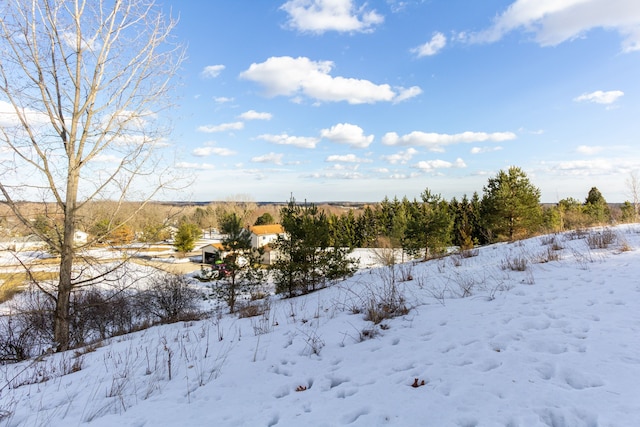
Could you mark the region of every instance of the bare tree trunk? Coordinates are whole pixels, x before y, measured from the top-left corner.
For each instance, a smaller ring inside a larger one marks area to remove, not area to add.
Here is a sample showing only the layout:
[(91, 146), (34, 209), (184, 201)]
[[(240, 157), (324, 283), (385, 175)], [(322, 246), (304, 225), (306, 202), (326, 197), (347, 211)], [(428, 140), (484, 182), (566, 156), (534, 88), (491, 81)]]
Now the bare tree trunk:
[(634, 221), (638, 219), (638, 215), (640, 215), (640, 178), (636, 171), (632, 171), (629, 176), (626, 182), (632, 201), (634, 209)]
[[(165, 19), (152, 0), (3, 0), (0, 4), (0, 52), (4, 53), (0, 65), (0, 105), (4, 112), (0, 127), (0, 143), (13, 157), (0, 161), (0, 193), (7, 206), (26, 228), (40, 237), (61, 256), (57, 291), (48, 294), (55, 302), (54, 337), (58, 351), (68, 350), (70, 343), (70, 302), (74, 288), (97, 279), (79, 274), (78, 261), (85, 262), (74, 241), (80, 211), (91, 202), (110, 200), (115, 203), (107, 218), (108, 232), (119, 229), (147, 204), (160, 189), (167, 189), (177, 181), (168, 164), (162, 163), (156, 155), (159, 144), (168, 131), (158, 113), (168, 110), (170, 81), (183, 57), (182, 47), (169, 45), (168, 39), (176, 21)], [(33, 200), (52, 204), (53, 209), (44, 211), (48, 227), (39, 228), (21, 200)], [(138, 209), (125, 215), (118, 214), (128, 198), (140, 201)], [(117, 163), (104, 162), (103, 157), (117, 158)]]

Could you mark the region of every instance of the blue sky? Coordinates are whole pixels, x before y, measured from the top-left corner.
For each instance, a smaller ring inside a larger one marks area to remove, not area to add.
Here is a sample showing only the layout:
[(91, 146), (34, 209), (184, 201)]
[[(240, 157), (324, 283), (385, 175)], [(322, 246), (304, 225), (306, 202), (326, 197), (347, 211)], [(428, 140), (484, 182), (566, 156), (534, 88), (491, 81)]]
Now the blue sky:
[(630, 198), (627, 182), (631, 172), (640, 170), (640, 2), (632, 0), (606, 0), (368, 1), (353, 0), (207, 1), (162, 0), (161, 5), (180, 19), (174, 36), (187, 46), (188, 57), (179, 73), (172, 142), (179, 152), (178, 166), (197, 175), (188, 197), (194, 200), (222, 200), (242, 194), (256, 201), (286, 201), (290, 195), (311, 201), (380, 201), (384, 196), (417, 198), (426, 187), (448, 199), (479, 191), (497, 171), (513, 165), (521, 167), (541, 190), (543, 202), (555, 202), (568, 196), (583, 200), (592, 186), (598, 187), (608, 201), (617, 202)]

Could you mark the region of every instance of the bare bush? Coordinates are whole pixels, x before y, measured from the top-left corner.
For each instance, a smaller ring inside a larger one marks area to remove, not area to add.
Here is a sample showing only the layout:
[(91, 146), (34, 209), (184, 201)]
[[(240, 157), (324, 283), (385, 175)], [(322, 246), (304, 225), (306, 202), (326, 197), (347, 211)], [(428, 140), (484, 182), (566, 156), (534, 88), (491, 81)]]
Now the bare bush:
[(451, 258), (452, 265), (456, 267), (460, 267), (462, 264), (462, 257), (458, 254), (454, 254)]
[(540, 263), (545, 263), (553, 261), (559, 261), (561, 258), (561, 252), (555, 250), (554, 251), (552, 247), (548, 247), (546, 251), (540, 254), (536, 257), (535, 262)]
[(72, 296), (70, 317), (71, 321), (71, 347), (77, 347), (93, 341), (131, 332), (139, 328), (143, 321), (145, 314), (139, 312), (139, 307), (135, 303), (135, 293), (116, 290), (103, 290), (94, 288), (74, 292)]
[(472, 276), (464, 276), (466, 277), (459, 276), (457, 283), (459, 290), (459, 297), (464, 298), (472, 296), (475, 288), (477, 284), (475, 278)]
[(605, 249), (616, 241), (616, 234), (612, 230), (607, 228), (601, 231), (595, 232), (590, 233), (587, 237), (587, 244), (590, 249)]
[(396, 256), (395, 249), (391, 247), (380, 247), (371, 249), (374, 258), (377, 263), (384, 266), (391, 266), (395, 265), (397, 261)]
[(473, 249), (468, 249), (462, 250), (458, 253), (459, 257), (464, 258), (466, 258), (475, 257), (479, 255), (479, 249), (477, 248)]
[(527, 263), (528, 265), (527, 259), (523, 256), (515, 256), (515, 257), (503, 259), (500, 266), (502, 270), (521, 271), (525, 271), (527, 268)]
[(139, 300), (144, 310), (149, 312), (158, 318), (160, 322), (169, 323), (186, 320), (201, 318), (202, 314), (199, 309), (198, 302), (202, 297), (201, 293), (197, 290), (190, 286), (186, 277), (182, 275), (167, 273), (155, 279), (150, 285), (148, 290), (142, 292)]
[(589, 235), (589, 232), (585, 229), (576, 229), (564, 235), (565, 239), (570, 241), (573, 240), (577, 240), (585, 238)]
[(540, 238), (540, 240), (542, 245), (552, 245), (555, 240), (555, 235), (545, 235)]
[(633, 249), (633, 247), (629, 244), (627, 240), (623, 238), (618, 238), (619, 245), (619, 249), (621, 252), (625, 252), (632, 251)]
[(53, 341), (53, 337), (51, 332), (53, 323), (53, 302), (38, 290), (29, 290), (21, 293), (19, 300), (11, 304), (11, 313), (0, 317), (0, 362), (5, 363), (19, 362), (41, 354), (51, 348)]
[(306, 348), (305, 349), (305, 353), (310, 356), (313, 355), (319, 356), (322, 349), (325, 345), (324, 340), (318, 335), (317, 330), (313, 330), (309, 331), (301, 331), (305, 337)]
[(385, 268), (379, 270), (381, 281), (381, 286), (377, 287), (369, 286), (364, 305), (365, 320), (372, 321), (375, 325), (383, 321), (383, 320), (404, 315), (409, 312), (404, 292), (400, 287), (397, 281), (395, 267)]

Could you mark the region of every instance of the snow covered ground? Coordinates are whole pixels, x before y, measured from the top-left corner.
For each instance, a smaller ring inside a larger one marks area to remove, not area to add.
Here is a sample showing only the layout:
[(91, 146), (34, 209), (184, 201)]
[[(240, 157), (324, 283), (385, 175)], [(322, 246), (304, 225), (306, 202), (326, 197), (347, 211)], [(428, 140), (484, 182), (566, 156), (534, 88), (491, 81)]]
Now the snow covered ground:
[[(538, 237), (521, 242), (483, 247), (472, 257), (451, 256), (440, 260), (398, 266), (395, 277), (386, 269), (364, 269), (350, 279), (310, 295), (293, 299), (272, 298), (263, 314), (252, 318), (218, 315), (202, 321), (161, 326), (114, 339), (101, 346), (80, 351), (51, 355), (36, 361), (0, 367), (0, 426), (63, 426), (88, 424), (92, 426), (627, 426), (640, 426), (640, 224), (612, 228), (616, 240), (606, 248), (593, 249), (586, 243), (598, 241), (598, 232)], [(364, 319), (364, 311), (372, 300), (385, 300), (393, 283), (410, 309), (407, 314), (375, 324)]]

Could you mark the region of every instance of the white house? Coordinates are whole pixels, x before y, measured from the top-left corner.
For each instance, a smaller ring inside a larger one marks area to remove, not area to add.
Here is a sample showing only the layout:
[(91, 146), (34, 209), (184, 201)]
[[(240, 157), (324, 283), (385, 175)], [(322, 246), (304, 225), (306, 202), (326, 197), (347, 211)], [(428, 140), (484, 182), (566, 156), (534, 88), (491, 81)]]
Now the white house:
[[(252, 226), (248, 227), (250, 232), (251, 246), (254, 248), (264, 248), (263, 264), (271, 264), (278, 256), (277, 251), (272, 248), (270, 244), (276, 241), (279, 236), (285, 233), (284, 228), (277, 223), (272, 225), (266, 225)], [(217, 259), (224, 259), (229, 253), (225, 251), (222, 243), (211, 243), (201, 248), (202, 254), (202, 262), (211, 264)]]
[(278, 236), (283, 235), (285, 232), (283, 227), (279, 224), (273, 224), (269, 225), (258, 225), (250, 226), (249, 230), (251, 233), (251, 243), (252, 247), (256, 248), (260, 248), (265, 246), (277, 240)]
[(74, 233), (74, 243), (77, 245), (83, 245), (87, 243), (88, 241), (88, 233), (84, 232), (85, 231), (76, 230)]
[(248, 228), (251, 233), (251, 245), (255, 248), (263, 248), (264, 252), (262, 259), (263, 263), (269, 265), (278, 259), (279, 255), (278, 251), (272, 247), (271, 243), (275, 242), (279, 236), (286, 234), (284, 228), (279, 224), (272, 224), (270, 225), (255, 225)]

